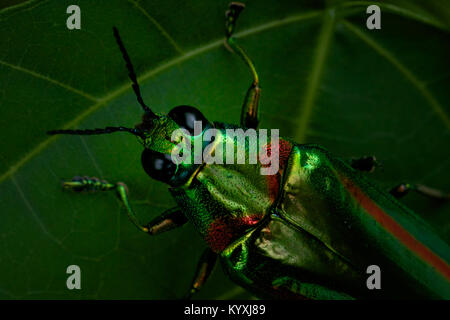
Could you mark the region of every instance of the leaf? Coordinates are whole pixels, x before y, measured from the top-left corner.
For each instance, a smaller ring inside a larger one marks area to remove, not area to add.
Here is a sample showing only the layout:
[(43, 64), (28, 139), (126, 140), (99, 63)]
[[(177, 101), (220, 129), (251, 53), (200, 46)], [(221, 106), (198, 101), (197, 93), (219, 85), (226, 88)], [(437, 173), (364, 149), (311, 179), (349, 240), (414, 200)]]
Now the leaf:
[[(1, 91), (0, 126), (0, 198), (1, 212), (0, 235), (0, 298), (58, 298), (146, 299), (177, 298), (183, 295), (189, 284), (204, 244), (191, 225), (150, 239), (135, 229), (112, 193), (82, 194), (62, 193), (60, 181), (78, 175), (98, 176), (112, 182), (123, 181), (128, 185), (132, 203), (141, 221), (148, 221), (174, 204), (165, 185), (147, 178), (140, 165), (141, 146), (131, 136), (119, 134), (87, 137), (45, 135), (46, 130), (61, 128), (98, 128), (117, 125), (132, 126), (140, 120), (141, 112), (130, 87), (126, 69), (112, 35), (112, 26), (117, 26), (137, 71), (145, 101), (156, 112), (167, 112), (178, 104), (196, 105), (210, 120), (237, 123), (243, 98), (251, 78), (244, 65), (223, 46), (224, 13), (228, 1), (197, 1), (193, 4), (176, 1), (71, 1), (81, 7), (81, 30), (67, 30), (66, 2), (48, 0), (29, 2), (0, 11), (0, 85)], [(449, 191), (449, 67), (450, 45), (446, 12), (439, 1), (428, 1), (426, 5), (408, 1), (382, 2), (382, 30), (366, 30), (366, 2), (275, 1), (249, 1), (239, 21), (237, 38), (255, 62), (262, 83), (261, 114), (263, 128), (280, 128), (282, 136), (291, 137), (300, 142), (318, 143), (344, 158), (374, 154), (383, 166), (371, 176), (387, 189), (400, 182), (422, 183)], [(448, 206), (411, 193), (404, 201), (418, 212), (445, 238), (449, 239)], [(249, 298), (248, 294), (234, 285), (217, 269), (198, 298)], [(82, 269), (82, 290), (68, 290), (66, 268), (74, 263)]]

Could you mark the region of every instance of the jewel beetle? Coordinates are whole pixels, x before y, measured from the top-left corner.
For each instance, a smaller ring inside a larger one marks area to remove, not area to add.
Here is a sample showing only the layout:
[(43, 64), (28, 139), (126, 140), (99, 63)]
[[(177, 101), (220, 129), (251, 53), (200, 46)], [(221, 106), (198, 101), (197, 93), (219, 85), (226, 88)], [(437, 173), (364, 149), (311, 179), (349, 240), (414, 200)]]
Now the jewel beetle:
[[(180, 141), (193, 141), (201, 137), (205, 130), (197, 137), (194, 129), (196, 120), (206, 129), (214, 128), (217, 133), (206, 154), (214, 154), (218, 149), (221, 141), (229, 140), (227, 129), (254, 129), (258, 128), (259, 78), (252, 61), (233, 36), (237, 19), (244, 7), (241, 3), (231, 2), (226, 13), (226, 32), (225, 45), (247, 65), (253, 78), (244, 100), (239, 126), (210, 121), (196, 108), (185, 105), (175, 107), (166, 115), (154, 113), (143, 100), (132, 63), (116, 28), (114, 35), (127, 67), (134, 92), (144, 112), (141, 123), (132, 128), (123, 127), (77, 130), (51, 130), (49, 134), (93, 135), (126, 132), (136, 135), (144, 147), (141, 157), (142, 168), (151, 178), (167, 183), (177, 206), (166, 211), (144, 226), (137, 219), (129, 202), (126, 184), (103, 181), (90, 177), (76, 177), (64, 183), (64, 187), (71, 190), (114, 191), (122, 202), (130, 219), (141, 231), (154, 235), (176, 228), (188, 222), (192, 223), (208, 245), (201, 257), (190, 288), (186, 296), (190, 297), (203, 286), (218, 259), (233, 281), (261, 298), (292, 299), (427, 298), (450, 299), (450, 249), (417, 214), (397, 200), (411, 190), (439, 199), (449, 199), (449, 194), (421, 185), (400, 184), (387, 193), (365, 176), (365, 172), (372, 171), (377, 165), (375, 157), (365, 157), (348, 162), (337, 157), (319, 145), (301, 144), (281, 137), (275, 144), (268, 143), (264, 146), (266, 153), (278, 152), (278, 169), (274, 174), (262, 175), (259, 171), (266, 165), (260, 161), (253, 164), (174, 162), (171, 156)], [(382, 287), (374, 290), (369, 289), (367, 270), (374, 266), (382, 273)], [(251, 147), (244, 141), (233, 140), (234, 145), (249, 156)], [(186, 134), (173, 141), (172, 134), (176, 129), (183, 129)]]

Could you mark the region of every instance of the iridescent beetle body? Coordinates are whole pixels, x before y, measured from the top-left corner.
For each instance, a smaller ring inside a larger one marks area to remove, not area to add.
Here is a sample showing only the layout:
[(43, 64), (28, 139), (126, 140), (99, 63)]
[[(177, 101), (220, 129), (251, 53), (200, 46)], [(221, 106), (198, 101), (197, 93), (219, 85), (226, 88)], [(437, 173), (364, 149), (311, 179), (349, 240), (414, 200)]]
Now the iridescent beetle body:
[[(448, 264), (450, 251), (448, 245), (433, 234), (432, 230), (414, 213), (399, 202), (390, 194), (382, 190), (372, 183), (360, 172), (320, 147), (313, 145), (300, 145), (280, 139), (280, 170), (275, 176), (262, 176), (259, 171), (260, 165), (207, 164), (188, 185), (170, 189), (178, 205), (193, 224), (213, 251), (217, 252), (227, 273), (238, 283), (261, 296), (295, 298), (303, 296), (316, 299), (381, 297), (386, 298), (424, 297), (448, 298), (450, 293)], [(376, 264), (383, 272), (383, 290), (368, 290), (366, 285), (367, 267)], [(216, 123), (215, 128), (229, 126)]]
[[(344, 298), (417, 298), (421, 297), (450, 298), (449, 248), (446, 243), (434, 235), (431, 229), (417, 215), (397, 201), (392, 195), (381, 190), (348, 164), (329, 154), (326, 150), (314, 145), (294, 145), (285, 166), (278, 195), (274, 204), (266, 208), (266, 212), (260, 223), (254, 226), (220, 253), (224, 266), (233, 279), (267, 297), (280, 296), (291, 298), (302, 296), (319, 299)], [(368, 290), (366, 283), (368, 276), (366, 270), (371, 265), (377, 265), (383, 272), (382, 290)]]
[[(376, 164), (370, 156), (348, 164), (317, 145), (303, 145), (281, 138), (273, 151), (270, 141), (264, 146), (266, 152), (279, 152), (279, 169), (274, 175), (262, 175), (260, 169), (266, 165), (260, 161), (255, 164), (175, 163), (170, 158), (173, 150), (182, 139), (201, 139), (204, 132), (196, 138), (192, 133), (194, 121), (201, 121), (205, 129), (214, 128), (218, 132), (208, 152), (213, 153), (219, 144), (229, 138), (226, 130), (240, 127), (209, 121), (195, 108), (184, 106), (175, 107), (167, 116), (154, 114), (143, 102), (131, 62), (116, 29), (115, 36), (126, 62), (137, 98), (145, 112), (142, 123), (131, 129), (122, 127), (88, 130), (54, 130), (49, 134), (97, 134), (125, 131), (138, 136), (144, 146), (141, 164), (150, 177), (167, 183), (178, 206), (167, 211), (144, 227), (138, 222), (129, 203), (126, 188), (122, 183), (110, 183), (91, 178), (76, 178), (64, 184), (66, 188), (77, 191), (89, 189), (100, 190), (115, 190), (125, 206), (131, 220), (141, 230), (153, 235), (178, 227), (188, 221), (192, 223), (208, 245), (201, 259), (188, 296), (199, 290), (207, 278), (219, 256), (225, 270), (234, 281), (261, 297), (276, 298), (350, 299), (355, 298), (450, 298), (450, 252), (448, 244), (435, 235), (425, 222), (395, 199), (412, 189), (433, 197), (448, 198), (445, 194), (427, 187), (402, 184), (388, 192), (382, 190), (367, 179), (362, 171), (370, 171)], [(232, 37), (236, 20), (243, 8), (243, 4), (231, 3), (227, 16), (226, 44), (243, 59), (253, 73), (253, 80), (244, 102), (240, 128), (256, 128), (258, 123), (259, 80), (252, 62)], [(375, 264), (382, 272), (382, 290), (369, 290), (367, 284), (367, 268)], [(184, 128), (190, 135), (180, 136), (177, 142), (172, 139), (172, 132)], [(245, 150), (247, 157), (250, 151), (249, 144), (232, 141), (238, 149)]]

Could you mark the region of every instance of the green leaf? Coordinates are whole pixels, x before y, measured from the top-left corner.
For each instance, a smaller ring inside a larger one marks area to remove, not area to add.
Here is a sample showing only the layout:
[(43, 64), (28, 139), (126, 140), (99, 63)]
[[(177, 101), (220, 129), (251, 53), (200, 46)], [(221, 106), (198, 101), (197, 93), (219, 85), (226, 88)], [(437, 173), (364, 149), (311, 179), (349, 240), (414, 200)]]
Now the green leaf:
[[(241, 103), (251, 78), (243, 64), (223, 46), (225, 1), (196, 1), (192, 3), (176, 1), (67, 1), (48, 0), (28, 2), (0, 11), (0, 86), (1, 90), (0, 139), (0, 298), (135, 298), (179, 298), (187, 289), (204, 245), (191, 225), (153, 238), (140, 233), (127, 219), (123, 209), (112, 193), (74, 194), (61, 191), (60, 181), (78, 175), (98, 176), (112, 182), (123, 181), (128, 185), (132, 203), (142, 221), (148, 221), (174, 204), (165, 185), (147, 178), (140, 164), (141, 147), (133, 137), (123, 134), (84, 137), (72, 136), (46, 136), (45, 131), (60, 128), (96, 128), (121, 125), (131, 127), (140, 120), (141, 111), (131, 90), (126, 68), (112, 36), (112, 26), (117, 26), (137, 71), (145, 101), (156, 112), (167, 112), (176, 105), (185, 104), (196, 106), (211, 120), (238, 123)], [(281, 135), (303, 142), (318, 143), (344, 158), (374, 154), (383, 166), (371, 176), (387, 189), (400, 182), (422, 183), (449, 191), (449, 60), (450, 52), (448, 6), (438, 1), (398, 1), (382, 2), (382, 29), (369, 31), (366, 26), (368, 2), (273, 1), (248, 1), (238, 24), (238, 40), (252, 58), (260, 75), (262, 89), (261, 106), (262, 128), (281, 128)], [(412, 194), (403, 200), (436, 228), (436, 232), (449, 239), (449, 206)], [(199, 298), (247, 298), (251, 296), (235, 286), (218, 267)], [(82, 290), (68, 290), (66, 268), (74, 263), (82, 269)], [(71, 3), (81, 7), (81, 30), (68, 30), (66, 8)]]

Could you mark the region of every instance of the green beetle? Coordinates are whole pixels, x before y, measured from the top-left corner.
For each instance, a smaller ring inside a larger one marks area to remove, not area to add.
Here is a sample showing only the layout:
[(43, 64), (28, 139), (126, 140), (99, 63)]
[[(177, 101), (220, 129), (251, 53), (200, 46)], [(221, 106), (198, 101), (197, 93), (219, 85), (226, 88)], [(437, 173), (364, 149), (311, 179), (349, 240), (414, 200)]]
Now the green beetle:
[[(153, 235), (173, 229), (189, 221), (193, 224), (208, 245), (200, 260), (188, 297), (198, 291), (207, 279), (219, 256), (226, 273), (237, 283), (262, 298), (301, 298), (324, 299), (381, 298), (450, 298), (450, 252), (448, 244), (439, 238), (416, 214), (396, 200), (412, 189), (432, 197), (448, 199), (448, 194), (420, 185), (400, 184), (389, 193), (382, 190), (364, 176), (364, 171), (372, 171), (376, 165), (374, 157), (365, 157), (349, 163), (334, 156), (320, 146), (300, 144), (281, 138), (259, 146), (267, 155), (278, 154), (278, 169), (274, 174), (264, 175), (260, 171), (268, 165), (262, 158), (254, 164), (192, 162), (190, 157), (186, 161), (174, 162), (172, 157), (181, 142), (202, 140), (201, 151), (210, 156), (216, 153), (224, 141), (230, 142), (247, 157), (251, 156), (251, 143), (229, 137), (228, 129), (256, 129), (258, 125), (259, 80), (253, 63), (232, 36), (237, 18), (245, 5), (232, 2), (226, 14), (226, 45), (244, 61), (254, 77), (243, 103), (240, 127), (216, 122), (210, 122), (195, 108), (188, 106), (177, 106), (166, 115), (155, 114), (143, 101), (132, 64), (116, 28), (114, 34), (127, 66), (134, 91), (144, 111), (142, 122), (134, 128), (118, 127), (81, 130), (52, 130), (48, 134), (65, 134), (88, 135), (126, 131), (138, 137), (143, 145), (142, 164), (148, 176), (171, 185), (169, 189), (178, 206), (167, 211), (146, 225), (140, 225), (129, 203), (126, 186), (122, 183), (111, 183), (94, 178), (78, 177), (64, 183), (64, 187), (75, 191), (90, 190), (114, 190), (125, 206), (131, 220), (140, 230)], [(383, 285), (375, 289), (368, 285), (368, 270), (375, 270), (382, 275)], [(208, 145), (204, 143), (207, 129), (215, 129), (215, 140)], [(195, 121), (201, 122), (204, 128), (199, 135), (194, 132)], [(184, 133), (173, 139), (173, 132), (182, 128)]]

